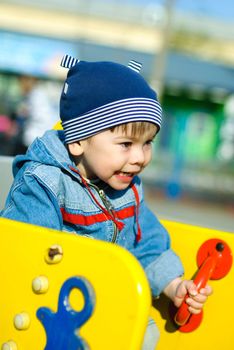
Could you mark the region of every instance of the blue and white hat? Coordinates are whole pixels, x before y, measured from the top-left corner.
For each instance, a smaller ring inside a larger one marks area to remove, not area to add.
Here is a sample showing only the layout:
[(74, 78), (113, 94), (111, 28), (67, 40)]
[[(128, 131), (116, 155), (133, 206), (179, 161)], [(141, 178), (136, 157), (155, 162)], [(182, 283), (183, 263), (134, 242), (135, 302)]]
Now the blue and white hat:
[(116, 126), (132, 122), (140, 122), (144, 121), (153, 123), (160, 129), (162, 114), (162, 110), (155, 93), (139, 73), (141, 66), (138, 62), (132, 61), (126, 66), (112, 62), (90, 62), (80, 61), (67, 55), (63, 59), (61, 63), (63, 67), (69, 68), (68, 75), (63, 87), (60, 102), (60, 116), (65, 134), (65, 142), (70, 143), (87, 138), (107, 129)]

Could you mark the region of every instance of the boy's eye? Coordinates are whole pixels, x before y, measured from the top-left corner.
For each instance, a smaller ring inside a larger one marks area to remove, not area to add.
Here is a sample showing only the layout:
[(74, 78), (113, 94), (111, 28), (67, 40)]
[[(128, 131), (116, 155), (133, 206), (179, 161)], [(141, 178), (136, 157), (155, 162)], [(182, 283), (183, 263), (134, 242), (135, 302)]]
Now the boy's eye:
[(152, 144), (154, 140), (150, 139), (152, 140), (145, 141), (147, 142), (144, 144), (148, 145), (151, 145)]
[(130, 142), (122, 142), (121, 145), (122, 146), (125, 148), (129, 148), (130, 147), (132, 143)]

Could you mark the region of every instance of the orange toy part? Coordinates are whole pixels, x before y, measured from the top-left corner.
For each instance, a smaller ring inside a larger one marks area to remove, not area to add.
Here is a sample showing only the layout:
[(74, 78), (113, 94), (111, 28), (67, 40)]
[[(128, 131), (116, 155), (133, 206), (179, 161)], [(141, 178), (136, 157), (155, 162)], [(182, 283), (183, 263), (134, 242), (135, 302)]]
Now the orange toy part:
[[(199, 269), (194, 279), (194, 282), (197, 287), (198, 291), (206, 286), (209, 279), (218, 279), (222, 278), (227, 275), (231, 268), (232, 264), (232, 253), (228, 245), (223, 241), (219, 239), (210, 239), (202, 244), (197, 254), (197, 262)], [(181, 327), (178, 329), (182, 332), (188, 332), (192, 331), (197, 328), (200, 324), (202, 320), (202, 312), (197, 315), (192, 315), (189, 311), (186, 302), (188, 295), (186, 295), (185, 299), (180, 307), (177, 312), (174, 318), (175, 323)]]

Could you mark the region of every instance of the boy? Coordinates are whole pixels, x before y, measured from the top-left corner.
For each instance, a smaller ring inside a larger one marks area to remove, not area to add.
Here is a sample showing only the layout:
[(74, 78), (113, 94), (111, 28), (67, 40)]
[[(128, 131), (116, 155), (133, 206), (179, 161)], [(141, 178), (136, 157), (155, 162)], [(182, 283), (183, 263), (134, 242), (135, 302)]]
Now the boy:
[[(144, 201), (141, 183), (138, 174), (147, 166), (151, 159), (153, 141), (160, 128), (161, 122), (161, 108), (155, 93), (138, 73), (140, 65), (132, 60), (128, 67), (111, 62), (84, 62), (65, 56), (61, 64), (70, 69), (62, 91), (60, 103), (60, 115), (64, 131), (49, 131), (41, 138), (36, 139), (25, 155), (16, 157), (13, 167), (15, 179), (2, 213), (4, 217), (78, 234), (119, 244), (129, 250), (141, 262), (149, 281), (153, 296), (157, 296), (163, 291), (178, 307), (188, 291), (190, 296), (187, 300), (191, 313), (199, 313), (212, 288), (206, 287), (198, 293), (192, 281), (182, 280), (183, 268), (179, 259), (171, 249), (168, 233), (147, 207)], [(158, 336), (155, 324), (151, 322), (148, 327), (143, 346), (145, 350), (155, 348)]]

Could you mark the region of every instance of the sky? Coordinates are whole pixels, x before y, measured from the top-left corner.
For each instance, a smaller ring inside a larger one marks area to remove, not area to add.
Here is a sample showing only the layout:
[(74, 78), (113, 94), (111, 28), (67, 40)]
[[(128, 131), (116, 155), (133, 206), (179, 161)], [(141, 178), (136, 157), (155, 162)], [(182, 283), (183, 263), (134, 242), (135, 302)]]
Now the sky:
[[(175, 6), (177, 9), (194, 13), (207, 15), (215, 18), (234, 23), (234, 0), (175, 0)], [(149, 4), (164, 4), (166, 0), (128, 0), (128, 2), (135, 2)]]

